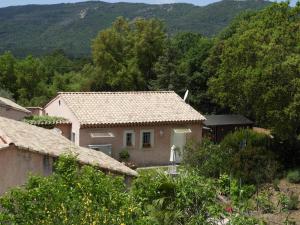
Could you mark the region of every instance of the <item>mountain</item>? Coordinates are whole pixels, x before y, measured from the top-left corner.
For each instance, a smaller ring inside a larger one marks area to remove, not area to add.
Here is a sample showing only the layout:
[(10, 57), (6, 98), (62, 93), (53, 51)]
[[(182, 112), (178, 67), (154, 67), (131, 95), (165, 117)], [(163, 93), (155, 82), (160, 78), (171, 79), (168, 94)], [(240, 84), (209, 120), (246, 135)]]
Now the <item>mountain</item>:
[(78, 57), (90, 54), (90, 47), (91, 41), (99, 31), (110, 26), (117, 16), (121, 16), (131, 19), (138, 17), (151, 18), (155, 17), (165, 21), (168, 32), (171, 34), (182, 31), (189, 31), (198, 32), (207, 36), (212, 36), (216, 34), (226, 26), (238, 14), (246, 10), (258, 10), (272, 3), (261, 0), (248, 0), (244, 1), (226, 0), (202, 7), (189, 4), (171, 4), (155, 5), (131, 3), (109, 3), (96, 1), (68, 4), (15, 6), (15, 7), (0, 8), (0, 53), (9, 50), (18, 56), (24, 56), (28, 54), (39, 55), (47, 53), (57, 49), (63, 49), (67, 54)]

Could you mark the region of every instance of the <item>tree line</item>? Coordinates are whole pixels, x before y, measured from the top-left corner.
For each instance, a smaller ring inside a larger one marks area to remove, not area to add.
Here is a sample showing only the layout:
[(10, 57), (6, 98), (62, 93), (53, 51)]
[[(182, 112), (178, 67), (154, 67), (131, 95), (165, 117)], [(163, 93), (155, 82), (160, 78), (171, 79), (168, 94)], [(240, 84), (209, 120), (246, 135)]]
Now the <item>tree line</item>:
[(0, 56), (0, 95), (12, 96), (18, 103), (27, 106), (43, 105), (59, 91), (119, 91), (142, 90), (173, 90), (182, 96), (187, 89), (191, 93), (188, 100), (190, 104), (203, 113), (241, 113), (256, 121), (257, 125), (272, 129), (273, 134), (279, 137), (282, 141), (298, 139), (300, 119), (299, 113), (300, 107), (300, 50), (299, 46), (300, 40), (299, 17), (300, 5), (289, 7), (288, 3), (275, 3), (259, 12), (247, 12), (240, 15), (225, 29), (214, 38), (207, 38), (197, 33), (180, 33), (174, 36), (168, 36), (163, 22), (155, 19), (145, 19), (139, 18), (132, 21), (122, 18), (118, 18), (111, 27), (100, 32), (92, 42), (92, 51), (90, 59), (74, 59), (67, 57), (62, 51), (57, 51), (50, 55), (39, 57), (28, 56), (22, 59), (18, 59), (8, 52)]

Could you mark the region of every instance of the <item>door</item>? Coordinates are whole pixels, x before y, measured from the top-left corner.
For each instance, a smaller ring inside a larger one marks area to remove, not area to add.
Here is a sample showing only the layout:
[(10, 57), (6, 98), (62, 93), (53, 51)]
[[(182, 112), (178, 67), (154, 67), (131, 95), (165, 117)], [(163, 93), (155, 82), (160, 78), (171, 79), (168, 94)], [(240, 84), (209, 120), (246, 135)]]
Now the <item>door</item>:
[(186, 143), (186, 133), (178, 133), (174, 131), (173, 132), (172, 144), (171, 146), (175, 145), (176, 147), (175, 156), (176, 160), (176, 163), (180, 163), (182, 160), (184, 147)]

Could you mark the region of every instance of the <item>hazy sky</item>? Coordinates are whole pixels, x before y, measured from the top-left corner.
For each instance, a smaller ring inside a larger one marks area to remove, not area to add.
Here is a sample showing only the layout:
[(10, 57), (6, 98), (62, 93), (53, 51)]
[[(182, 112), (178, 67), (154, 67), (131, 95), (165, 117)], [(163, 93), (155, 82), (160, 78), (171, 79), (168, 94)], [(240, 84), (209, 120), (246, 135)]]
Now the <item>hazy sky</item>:
[[(85, 0), (0, 0), (0, 7), (3, 7), (15, 5), (37, 4), (52, 4), (66, 2), (81, 2)], [(139, 2), (156, 4), (181, 2), (190, 3), (197, 5), (206, 5), (210, 3), (216, 2), (219, 0), (104, 0), (102, 1), (111, 2), (121, 2), (119, 1), (128, 2)], [(290, 2), (294, 3), (298, 0), (293, 0)]]

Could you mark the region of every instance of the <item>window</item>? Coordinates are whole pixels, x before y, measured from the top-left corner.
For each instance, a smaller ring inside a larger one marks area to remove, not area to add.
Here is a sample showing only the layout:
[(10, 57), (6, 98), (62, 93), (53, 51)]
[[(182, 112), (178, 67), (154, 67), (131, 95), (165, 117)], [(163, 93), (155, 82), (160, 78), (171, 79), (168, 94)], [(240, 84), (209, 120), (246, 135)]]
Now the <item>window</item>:
[(46, 176), (51, 174), (52, 172), (52, 167), (50, 159), (50, 156), (46, 155), (44, 155), (43, 160), (43, 165), (44, 175), (46, 175)]
[(127, 133), (126, 136), (126, 146), (132, 146), (132, 133)]
[(141, 147), (144, 148), (149, 148), (153, 147), (154, 143), (154, 139), (153, 130), (146, 130), (141, 132)]
[(73, 132), (72, 131), (71, 140), (71, 141), (75, 143), (76, 134)]
[(112, 145), (110, 144), (100, 144), (102, 145), (98, 144), (100, 145), (88, 145), (89, 148), (97, 151), (100, 151), (110, 156), (112, 155)]
[(135, 135), (134, 131), (125, 131), (124, 133), (123, 144), (124, 142), (124, 147), (133, 147), (135, 144)]

